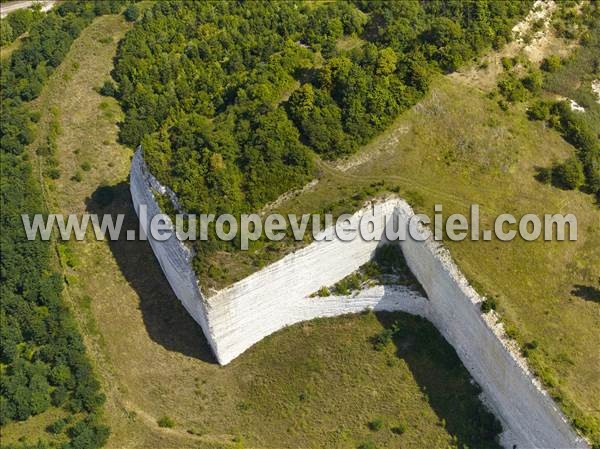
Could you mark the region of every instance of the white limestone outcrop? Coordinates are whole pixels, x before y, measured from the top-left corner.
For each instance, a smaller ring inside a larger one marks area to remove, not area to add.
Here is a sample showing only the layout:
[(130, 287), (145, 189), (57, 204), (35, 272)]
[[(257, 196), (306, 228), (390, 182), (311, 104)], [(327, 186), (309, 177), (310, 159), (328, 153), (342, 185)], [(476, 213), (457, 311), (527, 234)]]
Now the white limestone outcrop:
[[(200, 325), (220, 364), (226, 364), (264, 337), (286, 326), (305, 320), (359, 312), (369, 308), (388, 311), (402, 311), (422, 316), (430, 320), (454, 348), (464, 365), (482, 389), (485, 402), (503, 423), (502, 445), (510, 449), (517, 445), (518, 449), (564, 448), (588, 448), (587, 443), (576, 435), (561, 412), (528, 369), (525, 361), (508, 339), (492, 313), (485, 315), (480, 310), (481, 297), (469, 285), (452, 260), (447, 250), (432, 239), (428, 228), (419, 229), (422, 240), (409, 239), (399, 243), (408, 265), (427, 293), (428, 300), (408, 288), (383, 286), (369, 288), (352, 297), (309, 298), (311, 294), (323, 286), (331, 285), (354, 271), (372, 258), (378, 242), (358, 239), (346, 242), (335, 239), (331, 241), (317, 241), (289, 255), (208, 298), (203, 295), (190, 263), (192, 254), (175, 236), (161, 243), (150, 239), (150, 244), (172, 288), (187, 310)], [(161, 213), (152, 191), (165, 191), (146, 168), (140, 149), (133, 158), (131, 172), (131, 191), (136, 213), (141, 203), (148, 206), (148, 216), (140, 218), (142, 227), (147, 228), (152, 214)], [(414, 213), (407, 203), (398, 199), (390, 199), (380, 204), (380, 214), (392, 217), (405, 227)], [(352, 219), (354, 223), (370, 210), (366, 208), (357, 212)], [(374, 230), (383, 235), (385, 223), (381, 222)], [(327, 229), (321, 236), (331, 235), (334, 229)]]

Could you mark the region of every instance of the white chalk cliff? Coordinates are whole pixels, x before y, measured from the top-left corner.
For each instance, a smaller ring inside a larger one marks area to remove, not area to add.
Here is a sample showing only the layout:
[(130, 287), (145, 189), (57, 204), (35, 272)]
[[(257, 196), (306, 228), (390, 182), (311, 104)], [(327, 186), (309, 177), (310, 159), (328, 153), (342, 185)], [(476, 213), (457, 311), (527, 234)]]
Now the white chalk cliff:
[[(352, 297), (309, 298), (309, 296), (323, 286), (331, 285), (354, 271), (372, 258), (378, 242), (358, 239), (346, 242), (335, 239), (331, 241), (317, 241), (207, 298), (203, 295), (191, 264), (192, 253), (174, 236), (163, 242), (148, 238), (153, 250), (174, 292), (201, 327), (219, 363), (226, 364), (266, 336), (286, 326), (305, 320), (359, 312), (369, 308), (379, 311), (401, 311), (422, 316), (431, 321), (456, 351), (462, 362), (482, 389), (485, 402), (501, 421), (504, 427), (501, 442), (506, 448), (531, 449), (588, 448), (587, 442), (577, 436), (560, 410), (532, 374), (513, 343), (508, 340), (494, 313), (482, 314), (480, 304), (483, 300), (468, 283), (452, 260), (447, 250), (433, 240), (427, 228), (420, 228), (421, 239), (408, 239), (399, 243), (408, 265), (425, 290), (428, 298), (423, 297), (408, 288), (384, 286), (371, 287)], [(151, 217), (161, 212), (152, 191), (171, 194), (150, 173), (144, 163), (142, 150), (137, 150), (132, 161), (130, 185), (134, 207), (139, 216), (140, 204), (146, 204), (148, 215), (140, 217), (141, 227), (148, 229)], [(390, 199), (380, 204), (379, 213), (395, 219), (405, 227), (414, 214), (410, 206), (400, 199)], [(354, 223), (372, 209), (366, 208), (357, 212), (352, 219)], [(385, 222), (375, 229), (383, 235)], [(333, 228), (324, 233), (334, 233)]]

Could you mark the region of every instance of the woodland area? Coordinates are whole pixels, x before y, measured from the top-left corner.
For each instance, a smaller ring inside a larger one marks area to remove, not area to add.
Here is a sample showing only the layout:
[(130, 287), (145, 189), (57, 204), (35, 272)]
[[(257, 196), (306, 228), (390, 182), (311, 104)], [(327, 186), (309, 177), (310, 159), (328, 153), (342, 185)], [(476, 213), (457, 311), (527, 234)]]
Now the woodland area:
[[(511, 39), (511, 26), (529, 10), (531, 2), (514, 1), (492, 2), (455, 1), (355, 2), (300, 3), (162, 2), (147, 11), (121, 43), (114, 74), (118, 84), (114, 90), (126, 114), (120, 133), (121, 140), (132, 147), (143, 145), (146, 161), (157, 178), (177, 192), (183, 209), (190, 213), (252, 213), (285, 192), (302, 185), (315, 176), (315, 158), (334, 159), (350, 155), (393, 121), (396, 116), (416, 103), (427, 90), (429, 81), (435, 73), (452, 71), (490, 47), (498, 48)], [(198, 246), (197, 270), (202, 273), (208, 268), (198, 260), (217, 249), (232, 250), (235, 244), (213, 240)]]
[[(1, 244), (0, 371), (0, 424), (26, 420), (53, 407), (62, 407), (68, 414), (52, 424), (49, 431), (53, 433), (66, 432), (68, 441), (61, 446), (65, 449), (89, 449), (102, 446), (108, 437), (108, 428), (100, 423), (97, 415), (104, 400), (77, 327), (61, 297), (63, 280), (52, 259), (52, 242), (27, 240), (21, 220), (21, 214), (47, 213), (42, 200), (42, 191), (28, 145), (34, 141), (36, 123), (40, 118), (29, 111), (27, 103), (38, 96), (52, 71), (62, 62), (73, 41), (97, 15), (120, 12), (122, 3), (114, 1), (80, 2), (64, 2), (47, 14), (20, 12), (15, 16), (36, 19), (23, 24), (23, 31), (29, 31), (20, 48), (1, 64), (1, 84), (2, 118), (0, 132), (1, 154)], [(52, 141), (33, 150), (51, 157), (55, 149)], [(38, 449), (50, 447), (41, 439), (34, 447)]]

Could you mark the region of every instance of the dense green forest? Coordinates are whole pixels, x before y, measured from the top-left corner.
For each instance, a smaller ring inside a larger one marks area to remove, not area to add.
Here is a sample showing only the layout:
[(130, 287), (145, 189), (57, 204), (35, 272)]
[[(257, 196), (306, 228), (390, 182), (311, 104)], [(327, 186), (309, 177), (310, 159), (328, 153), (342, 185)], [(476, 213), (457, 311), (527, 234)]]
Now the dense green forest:
[[(26, 147), (33, 141), (36, 116), (29, 111), (27, 102), (37, 97), (49, 76), (65, 57), (73, 41), (96, 15), (120, 12), (121, 4), (115, 1), (79, 2), (63, 2), (31, 25), (28, 36), (8, 60), (2, 62), (0, 84), (1, 88), (2, 118), (0, 129), (1, 156), (1, 244), (0, 277), (1, 281), (0, 334), (0, 424), (25, 420), (54, 406), (63, 408), (69, 412), (68, 417), (52, 424), (50, 432), (67, 434), (64, 449), (82, 449), (101, 447), (108, 437), (108, 429), (98, 421), (98, 413), (104, 397), (86, 354), (81, 336), (61, 297), (63, 282), (61, 275), (53, 269), (51, 242), (27, 241), (21, 219), (21, 214), (45, 213), (41, 189)], [(43, 440), (35, 448), (49, 447)]]
[(15, 41), (20, 36), (29, 31), (33, 25), (41, 20), (45, 14), (41, 10), (41, 5), (37, 5), (33, 8), (28, 8), (20, 9), (7, 15), (6, 17), (0, 20), (0, 45), (5, 45)]
[[(514, 1), (464, 1), (344, 2), (160, 2), (146, 12), (121, 43), (114, 74), (119, 86), (115, 89), (126, 115), (120, 131), (120, 140), (133, 147), (142, 144), (149, 167), (159, 180), (176, 191), (185, 210), (191, 213), (251, 213), (291, 189), (302, 185), (315, 175), (315, 158), (336, 159), (353, 153), (423, 96), (434, 73), (451, 71), (490, 47), (500, 47), (511, 38), (512, 25), (528, 11), (532, 2)], [(223, 243), (203, 242), (197, 254), (208, 253)], [(199, 262), (196, 269), (207, 269)]]

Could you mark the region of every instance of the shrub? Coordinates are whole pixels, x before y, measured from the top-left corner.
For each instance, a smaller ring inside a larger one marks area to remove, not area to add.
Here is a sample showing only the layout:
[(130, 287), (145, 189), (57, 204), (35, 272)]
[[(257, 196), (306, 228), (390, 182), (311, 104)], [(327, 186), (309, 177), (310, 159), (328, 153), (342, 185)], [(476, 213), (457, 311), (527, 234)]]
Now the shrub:
[(371, 279), (378, 278), (382, 273), (381, 267), (380, 267), (378, 263), (371, 261), (370, 261), (361, 266), (360, 269), (361, 273), (363, 273), (367, 278)]
[(64, 419), (59, 419), (47, 426), (46, 430), (51, 433), (56, 434), (58, 434), (62, 432), (65, 428), (67, 424), (66, 420)]
[(173, 419), (165, 415), (164, 414), (157, 422), (158, 426), (162, 428), (172, 428), (176, 425)]
[(83, 179), (81, 172), (77, 171), (71, 178), (72, 181), (77, 182), (81, 182)]
[(396, 434), (397, 435), (401, 435), (405, 433), (407, 429), (408, 426), (407, 425), (405, 422), (401, 422), (397, 425), (391, 428), (392, 433)]
[(107, 96), (114, 97), (116, 92), (116, 88), (113, 82), (109, 80), (106, 80), (103, 84), (99, 90), (99, 93), (104, 96)]
[(541, 65), (541, 69), (547, 72), (553, 72), (557, 71), (560, 67), (561, 65), (561, 61), (560, 57), (556, 55), (553, 55), (548, 57), (543, 60)]
[(246, 401), (240, 401), (237, 405), (238, 410), (242, 411), (243, 412), (247, 411), (251, 409), (251, 405), (250, 402)]
[(55, 180), (60, 178), (60, 171), (59, 169), (54, 167), (55, 168), (51, 168), (47, 169), (46, 173), (49, 178)]
[(531, 25), (531, 29), (533, 32), (537, 32), (542, 30), (544, 28), (545, 20), (542, 18), (540, 18), (532, 23)]
[(501, 61), (502, 67), (503, 65), (504, 70), (510, 70), (514, 65), (514, 61), (512, 58), (506, 57), (502, 57)]
[(368, 442), (364, 442), (357, 446), (357, 449), (377, 449), (377, 447), (374, 442), (370, 441), (366, 441)]
[(571, 157), (561, 164), (555, 164), (552, 169), (552, 179), (554, 184), (559, 187), (569, 190), (577, 189), (584, 184), (585, 180), (582, 163), (575, 157)]
[(523, 86), (528, 90), (532, 92), (536, 92), (542, 87), (544, 78), (542, 72), (538, 70), (531, 70), (529, 73), (522, 81)]
[(368, 423), (368, 426), (371, 431), (380, 431), (384, 426), (384, 421), (380, 418), (378, 418), (373, 420)]
[(529, 119), (534, 120), (548, 120), (550, 117), (550, 103), (540, 100), (528, 108), (527, 113)]
[(372, 338), (372, 343), (375, 350), (380, 351), (384, 349), (389, 345), (392, 340), (393, 336), (393, 331), (389, 329), (384, 329), (379, 333)]
[(81, 164), (81, 166), (82, 170), (86, 171), (90, 171), (91, 170), (91, 166), (90, 162), (86, 161)]
[(492, 310), (496, 310), (497, 304), (497, 300), (493, 297), (489, 297), (484, 300), (481, 304), (481, 310), (483, 313), (487, 313), (491, 311)]
[(534, 350), (538, 347), (538, 343), (535, 339), (524, 344), (523, 348), (522, 349), (522, 353), (524, 357), (528, 357), (532, 350)]
[(318, 290), (317, 295), (320, 297), (326, 297), (330, 296), (331, 293), (328, 287), (322, 287)]
[(511, 74), (511, 75), (500, 81), (498, 85), (500, 92), (508, 101), (513, 102), (519, 102), (524, 100), (527, 96), (527, 91), (521, 80), (520, 80)]
[(337, 295), (348, 295), (357, 290), (360, 290), (362, 281), (362, 276), (358, 273), (355, 272), (339, 281), (333, 286), (331, 291)]
[(123, 14), (127, 21), (132, 22), (136, 21), (139, 17), (140, 12), (138, 6), (134, 4), (132, 4), (126, 8)]
[(502, 99), (501, 98), (498, 102), (498, 106), (499, 106), (501, 110), (506, 111), (509, 109), (509, 104), (506, 100)]
[(41, 112), (39, 111), (33, 111), (29, 113), (30, 119), (33, 123), (38, 123), (41, 117)]

